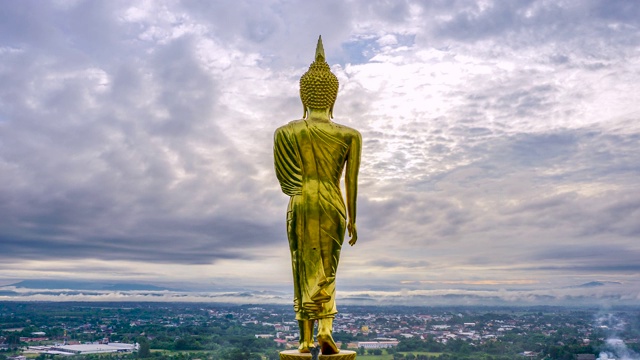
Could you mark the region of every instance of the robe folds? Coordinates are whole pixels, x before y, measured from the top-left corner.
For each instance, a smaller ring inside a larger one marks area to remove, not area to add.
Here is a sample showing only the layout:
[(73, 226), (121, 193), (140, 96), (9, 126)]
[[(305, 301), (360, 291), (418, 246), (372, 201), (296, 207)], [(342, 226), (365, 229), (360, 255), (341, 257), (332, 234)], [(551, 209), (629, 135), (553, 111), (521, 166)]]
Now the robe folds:
[(287, 213), (287, 233), (291, 255), (294, 284), (294, 308), (297, 320), (308, 320), (334, 317), (337, 312), (335, 301), (335, 277), (346, 228), (346, 210), (340, 187), (340, 180), (349, 152), (348, 140), (345, 136), (345, 129), (353, 130), (334, 123), (322, 123), (305, 120), (297, 120), (277, 129), (274, 136), (274, 159), (276, 174), (283, 192), (290, 197)]

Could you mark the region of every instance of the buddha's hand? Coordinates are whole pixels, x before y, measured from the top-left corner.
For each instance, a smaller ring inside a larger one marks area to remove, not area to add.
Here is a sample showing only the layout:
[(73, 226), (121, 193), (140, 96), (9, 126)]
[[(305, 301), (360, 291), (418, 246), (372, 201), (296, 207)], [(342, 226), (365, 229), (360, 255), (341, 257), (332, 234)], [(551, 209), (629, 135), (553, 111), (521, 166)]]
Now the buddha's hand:
[(349, 236), (351, 237), (349, 243), (352, 247), (357, 241), (357, 231), (356, 224), (351, 222), (349, 222), (347, 227)]

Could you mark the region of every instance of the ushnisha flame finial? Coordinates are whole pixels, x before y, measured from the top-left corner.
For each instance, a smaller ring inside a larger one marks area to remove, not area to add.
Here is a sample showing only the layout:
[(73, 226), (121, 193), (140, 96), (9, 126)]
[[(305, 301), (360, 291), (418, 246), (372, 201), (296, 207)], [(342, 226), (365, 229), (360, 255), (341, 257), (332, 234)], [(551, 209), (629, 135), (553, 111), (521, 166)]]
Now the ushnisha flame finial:
[(303, 118), (306, 118), (307, 114), (308, 108), (315, 109), (329, 109), (330, 118), (333, 118), (333, 106), (336, 100), (339, 84), (337, 77), (332, 73), (328, 64), (327, 64), (321, 36), (320, 36), (317, 44), (314, 62), (310, 65), (309, 69), (300, 79), (300, 94), (304, 109)]
[(315, 59), (316, 62), (326, 62), (325, 54), (322, 41), (321, 35), (320, 35), (317, 43)]

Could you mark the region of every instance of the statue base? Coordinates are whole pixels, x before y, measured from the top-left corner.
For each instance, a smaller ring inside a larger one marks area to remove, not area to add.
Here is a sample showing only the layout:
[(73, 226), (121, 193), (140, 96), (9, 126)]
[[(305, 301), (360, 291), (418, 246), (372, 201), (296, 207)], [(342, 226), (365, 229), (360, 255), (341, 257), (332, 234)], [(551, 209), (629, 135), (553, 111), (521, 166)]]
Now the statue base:
[[(297, 350), (288, 350), (280, 352), (280, 360), (310, 360), (313, 356), (309, 353), (301, 353)], [(344, 350), (340, 350), (339, 354), (328, 355), (324, 355), (320, 354), (319, 357), (320, 360), (356, 360), (356, 352), (352, 351)]]

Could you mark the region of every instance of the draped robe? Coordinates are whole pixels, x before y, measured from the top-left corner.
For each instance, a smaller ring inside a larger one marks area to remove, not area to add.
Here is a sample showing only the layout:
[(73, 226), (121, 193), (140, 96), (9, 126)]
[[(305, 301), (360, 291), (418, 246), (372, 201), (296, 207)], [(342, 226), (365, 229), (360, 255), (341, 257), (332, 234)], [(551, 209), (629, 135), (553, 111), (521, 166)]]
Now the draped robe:
[(346, 209), (339, 185), (341, 176), (349, 155), (349, 134), (352, 129), (333, 123), (324, 123), (305, 120), (297, 120), (277, 129), (274, 136), (274, 158), (276, 173), (283, 192), (290, 197), (287, 215), (287, 233), (290, 247), (294, 284), (294, 309), (298, 320), (320, 319), (334, 317), (337, 312), (335, 301), (335, 277), (346, 228)]

